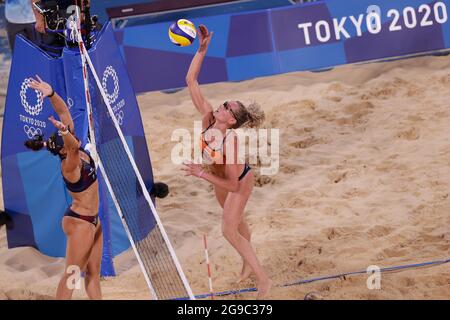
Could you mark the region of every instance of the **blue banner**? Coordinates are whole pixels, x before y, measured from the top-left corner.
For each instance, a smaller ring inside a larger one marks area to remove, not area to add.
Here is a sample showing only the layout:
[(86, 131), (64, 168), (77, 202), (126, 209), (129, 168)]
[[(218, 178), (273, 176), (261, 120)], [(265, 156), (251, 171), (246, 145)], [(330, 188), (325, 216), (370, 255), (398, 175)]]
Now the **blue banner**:
[[(199, 77), (200, 83), (247, 80), (251, 78), (295, 71), (323, 69), (345, 64), (398, 57), (450, 49), (450, 29), (449, 14), (450, 0), (433, 1), (429, 0), (328, 0), (295, 5), (272, 9), (191, 19), (196, 25), (205, 24), (214, 34)], [(185, 87), (185, 77), (191, 61), (198, 47), (198, 43), (188, 47), (178, 47), (172, 44), (167, 36), (167, 31), (172, 21), (161, 23), (130, 27), (115, 31), (119, 43), (126, 61), (132, 83), (137, 92), (142, 92)]]
[[(80, 53), (65, 49), (62, 58), (52, 58), (22, 37), (17, 37), (9, 81), (4, 118), (1, 154), (3, 191), (5, 210), (12, 216), (13, 224), (7, 231), (8, 247), (12, 248), (22, 246), (32, 246), (48, 256), (65, 257), (66, 239), (61, 226), (63, 214), (73, 201), (66, 189), (62, 178), (59, 159), (45, 150), (34, 152), (24, 147), (24, 141), (39, 133), (47, 137), (55, 131), (54, 126), (47, 120), (50, 115), (56, 116), (48, 98), (41, 100), (40, 94), (29, 87), (29, 79), (37, 74), (45, 81), (51, 84), (56, 92), (66, 101), (74, 120), (76, 133), (84, 145), (87, 141), (88, 125)], [(111, 100), (117, 118), (125, 135), (148, 189), (153, 186), (153, 175), (140, 114), (135, 95), (119, 52), (111, 27), (107, 25), (103, 30), (98, 40), (89, 53), (103, 82), (103, 86)], [(99, 174), (100, 202), (99, 214), (104, 233), (104, 240), (102, 266), (102, 275), (115, 275), (112, 258), (130, 247), (130, 244), (101, 174)], [(95, 80), (91, 74), (89, 86), (94, 109), (99, 105), (103, 105)]]
[[(91, 58), (111, 107), (135, 161), (139, 171), (148, 190), (153, 186), (153, 174), (139, 108), (136, 97), (121, 56), (120, 51), (117, 45), (111, 24), (108, 24), (103, 31), (102, 35), (91, 50)], [(104, 167), (109, 176), (110, 180), (117, 179), (123, 182), (123, 175), (127, 176), (129, 185), (126, 190), (121, 190), (120, 194), (115, 194), (121, 205), (123, 197), (127, 198), (127, 202), (134, 202), (136, 210), (134, 216), (140, 221), (137, 225), (129, 228), (137, 235), (135, 240), (144, 238), (154, 226), (155, 222), (152, 213), (148, 214), (149, 207), (144, 197), (138, 192), (139, 186), (127, 157), (122, 148), (117, 148), (113, 154), (103, 151), (112, 146), (121, 144), (116, 128), (114, 127), (100, 92), (97, 87), (90, 91), (94, 107), (94, 113), (96, 137), (100, 156), (103, 156)], [(114, 255), (124, 250), (121, 245), (122, 241), (116, 241), (116, 236), (112, 240)], [(114, 206), (109, 207), (111, 221), (118, 221), (118, 215)], [(112, 166), (110, 162), (120, 162), (119, 168)]]
[(4, 118), (2, 145), (2, 173), (3, 191), (5, 210), (12, 214), (14, 228), (7, 230), (8, 244), (10, 248), (20, 246), (32, 246), (51, 256), (65, 256), (65, 239), (61, 226), (61, 217), (71, 201), (70, 197), (65, 190), (60, 170), (59, 159), (52, 156), (47, 152), (32, 152), (24, 147), (24, 141), (31, 138), (36, 134), (40, 133), (47, 137), (56, 131), (47, 118), (51, 115), (56, 116), (48, 99), (41, 100), (41, 94), (29, 87), (29, 78), (38, 74), (44, 79), (53, 85), (55, 91), (60, 93), (65, 100), (65, 88), (62, 64), (60, 60), (55, 60), (42, 53), (34, 46), (22, 38), (18, 36), (11, 68)]

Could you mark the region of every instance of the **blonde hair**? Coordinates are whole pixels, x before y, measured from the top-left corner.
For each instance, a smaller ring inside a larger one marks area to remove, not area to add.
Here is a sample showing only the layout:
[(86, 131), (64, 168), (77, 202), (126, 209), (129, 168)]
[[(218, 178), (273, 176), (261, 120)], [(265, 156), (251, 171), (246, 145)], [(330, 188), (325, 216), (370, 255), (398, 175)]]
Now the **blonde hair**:
[(236, 113), (236, 117), (237, 123), (231, 128), (236, 129), (242, 127), (252, 128), (256, 128), (261, 126), (265, 119), (265, 114), (261, 107), (257, 102), (253, 102), (246, 107), (242, 102), (236, 101), (240, 108)]

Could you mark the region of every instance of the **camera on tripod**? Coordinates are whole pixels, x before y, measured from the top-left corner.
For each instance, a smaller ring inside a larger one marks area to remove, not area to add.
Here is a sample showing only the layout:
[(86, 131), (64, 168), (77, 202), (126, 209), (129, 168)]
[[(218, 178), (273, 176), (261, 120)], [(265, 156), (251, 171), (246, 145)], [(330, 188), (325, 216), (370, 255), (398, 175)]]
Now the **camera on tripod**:
[(78, 6), (73, 5), (73, 1), (42, 0), (37, 2), (33, 3), (34, 8), (44, 17), (48, 31), (55, 34), (55, 37), (61, 40), (56, 40), (57, 43), (67, 47), (76, 47), (78, 44), (75, 36), (74, 23), (73, 23), (79, 14), (83, 19), (81, 22), (81, 34), (87, 48), (91, 48), (93, 37), (91, 32), (99, 30), (98, 19), (96, 15), (91, 17), (89, 4), (87, 0), (81, 0), (84, 4), (81, 11)]
[(51, 30), (57, 30), (60, 26), (65, 24), (66, 17), (60, 15), (60, 10), (57, 1), (51, 0), (49, 1), (41, 1), (33, 3), (34, 8), (42, 15), (44, 16), (47, 26)]

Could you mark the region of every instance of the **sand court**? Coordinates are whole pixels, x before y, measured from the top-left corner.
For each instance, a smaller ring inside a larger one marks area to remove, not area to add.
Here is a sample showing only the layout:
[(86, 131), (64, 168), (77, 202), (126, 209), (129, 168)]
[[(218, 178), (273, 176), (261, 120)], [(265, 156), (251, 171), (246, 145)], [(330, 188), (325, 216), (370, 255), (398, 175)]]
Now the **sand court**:
[[(215, 107), (227, 100), (238, 99), (244, 102), (258, 101), (266, 113), (265, 128), (280, 129), (280, 166), (277, 175), (261, 176), (255, 166), (255, 187), (246, 211), (258, 257), (277, 286), (304, 279), (365, 269), (371, 264), (382, 267), (447, 259), (450, 251), (450, 146), (448, 97), (450, 93), (450, 57), (442, 56), (417, 58), (388, 62), (347, 66), (320, 73), (299, 72), (233, 83), (216, 83), (202, 86), (203, 93)], [(156, 181), (165, 181), (170, 187), (169, 197), (157, 201), (158, 212), (179, 258), (194, 294), (209, 293), (202, 238), (207, 233), (213, 282), (215, 291), (255, 287), (254, 277), (237, 286), (233, 282), (239, 275), (240, 258), (221, 235), (221, 209), (214, 198), (214, 192), (209, 184), (182, 175), (179, 166), (172, 163), (170, 136), (175, 129), (184, 128), (193, 131), (193, 123), (198, 117), (186, 89), (172, 94), (157, 92), (140, 95), (138, 99)], [(303, 299), (308, 292), (315, 292), (324, 299), (450, 299), (450, 269), (445, 265), (382, 274), (380, 290), (368, 290), (366, 274), (272, 290), (270, 299)], [(0, 231), (0, 299), (52, 299), (65, 261), (48, 257), (31, 248), (7, 249), (6, 230), (3, 226)], [(104, 299), (149, 299), (148, 290), (133, 253), (129, 250), (115, 259), (118, 277), (101, 279)], [(253, 293), (223, 296), (223, 299), (252, 299)], [(84, 290), (76, 290), (73, 298), (84, 299)]]

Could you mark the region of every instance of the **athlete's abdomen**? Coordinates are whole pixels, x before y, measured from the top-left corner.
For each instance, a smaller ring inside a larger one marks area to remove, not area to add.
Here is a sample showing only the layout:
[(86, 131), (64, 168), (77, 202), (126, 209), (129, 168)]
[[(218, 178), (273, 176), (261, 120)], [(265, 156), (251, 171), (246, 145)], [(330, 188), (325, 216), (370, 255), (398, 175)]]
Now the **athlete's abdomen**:
[(98, 213), (99, 207), (98, 181), (95, 181), (89, 188), (84, 191), (76, 193), (68, 191), (72, 197), (73, 201), (71, 207), (76, 213), (83, 215), (94, 215)]

